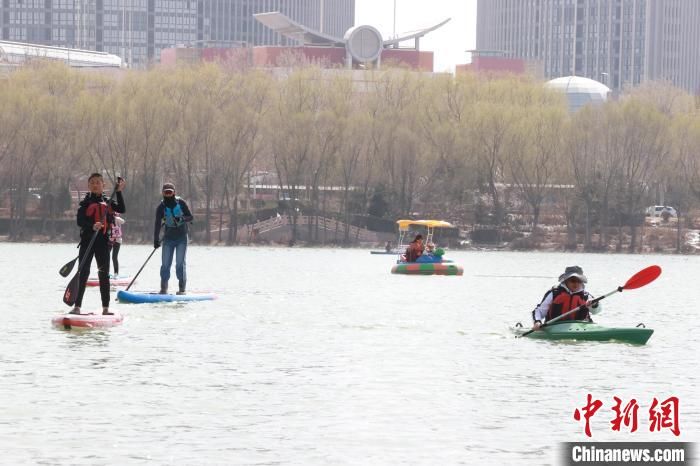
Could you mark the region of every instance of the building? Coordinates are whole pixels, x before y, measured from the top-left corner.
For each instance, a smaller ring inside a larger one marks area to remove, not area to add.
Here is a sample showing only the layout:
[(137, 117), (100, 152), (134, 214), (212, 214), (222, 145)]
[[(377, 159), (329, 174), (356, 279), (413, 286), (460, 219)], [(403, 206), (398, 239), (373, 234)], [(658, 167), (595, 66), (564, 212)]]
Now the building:
[(383, 63), (402, 66), (415, 70), (433, 72), (433, 52), (419, 50), (420, 38), (448, 23), (449, 18), (431, 27), (418, 30), (404, 36), (387, 39), (375, 28), (369, 25), (362, 25), (351, 27), (339, 34), (307, 26), (280, 12), (264, 12), (254, 14), (254, 18), (271, 32), (275, 32), (286, 38), (290, 45), (282, 46), (256, 46), (251, 48), (232, 50), (210, 47), (197, 49), (184, 47), (164, 49), (161, 54), (161, 63), (168, 65), (214, 60), (257, 67), (287, 67), (302, 63), (313, 63), (325, 68), (380, 68)]
[(13, 67), (19, 66), (35, 60), (50, 60), (62, 62), (73, 68), (120, 68), (122, 64), (121, 57), (103, 52), (64, 48), (31, 44), (6, 41), (0, 41), (0, 64)]
[(354, 22), (355, 0), (41, 0), (3, 0), (0, 4), (0, 39), (61, 47), (86, 49), (111, 53), (122, 57), (128, 66), (142, 67), (160, 58), (161, 50), (182, 44), (190, 46), (227, 48), (248, 45), (291, 45), (290, 39), (271, 30), (253, 18), (253, 13), (279, 11), (302, 24), (336, 35), (342, 35)]
[(575, 76), (569, 76), (554, 79), (547, 82), (544, 87), (563, 93), (566, 96), (570, 112), (575, 112), (587, 105), (598, 105), (606, 102), (611, 91), (607, 86), (597, 81), (587, 78)]
[(510, 57), (543, 61), (545, 77), (550, 78), (573, 75), (586, 77), (603, 83), (618, 92), (628, 85), (637, 85), (646, 80), (666, 80), (693, 93), (700, 92), (700, 57), (697, 52), (697, 45), (700, 41), (700, 3), (696, 0), (478, 0), (477, 21), (477, 49), (482, 50), (504, 50)]

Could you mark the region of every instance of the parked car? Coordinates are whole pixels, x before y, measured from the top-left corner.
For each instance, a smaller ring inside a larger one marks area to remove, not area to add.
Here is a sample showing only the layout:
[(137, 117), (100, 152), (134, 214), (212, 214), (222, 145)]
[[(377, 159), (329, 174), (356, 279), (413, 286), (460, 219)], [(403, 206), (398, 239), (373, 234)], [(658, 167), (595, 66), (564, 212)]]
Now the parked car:
[(646, 210), (646, 216), (657, 217), (662, 217), (665, 210), (668, 213), (670, 217), (677, 217), (677, 213), (676, 209), (670, 206), (661, 206), (657, 205), (655, 206), (649, 206)]

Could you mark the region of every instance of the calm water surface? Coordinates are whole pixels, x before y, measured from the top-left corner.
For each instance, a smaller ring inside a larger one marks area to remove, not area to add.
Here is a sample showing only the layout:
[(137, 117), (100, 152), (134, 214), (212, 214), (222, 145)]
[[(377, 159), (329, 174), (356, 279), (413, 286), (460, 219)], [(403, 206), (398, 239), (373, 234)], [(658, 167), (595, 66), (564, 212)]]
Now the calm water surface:
[[(216, 290), (220, 300), (182, 305), (112, 305), (127, 317), (122, 327), (72, 333), (50, 327), (51, 317), (68, 309), (60, 302), (66, 282), (57, 270), (77, 252), (72, 245), (0, 244), (0, 276), (4, 291), (2, 335), (0, 342), (0, 464), (534, 464), (556, 464), (556, 443), (584, 439), (583, 424), (572, 419), (574, 408), (584, 406), (588, 392), (605, 404), (592, 420), (593, 440), (631, 441), (693, 441), (700, 438), (700, 400), (697, 363), (700, 335), (698, 320), (700, 257), (556, 254), (552, 253), (452, 252), (447, 255), (465, 267), (464, 277), (418, 277), (390, 275), (392, 256), (373, 256), (362, 250), (232, 248), (191, 247), (188, 255), (189, 289)], [(583, 265), (592, 294), (608, 293), (648, 264), (660, 264), (665, 273), (649, 286), (610, 297), (597, 321), (611, 326), (628, 326), (643, 322), (656, 330), (647, 346), (597, 343), (558, 343), (514, 339), (508, 327), (518, 320), (528, 321), (530, 311), (566, 265)], [(648, 431), (648, 410), (654, 396), (663, 399), (679, 396), (681, 436)], [(639, 402), (639, 430), (632, 434), (611, 431), (613, 396)], [(120, 255), (123, 271), (135, 273), (152, 249), (125, 244)], [(159, 284), (157, 252), (133, 288), (153, 291)], [(99, 290), (88, 289), (83, 309), (99, 309)]]

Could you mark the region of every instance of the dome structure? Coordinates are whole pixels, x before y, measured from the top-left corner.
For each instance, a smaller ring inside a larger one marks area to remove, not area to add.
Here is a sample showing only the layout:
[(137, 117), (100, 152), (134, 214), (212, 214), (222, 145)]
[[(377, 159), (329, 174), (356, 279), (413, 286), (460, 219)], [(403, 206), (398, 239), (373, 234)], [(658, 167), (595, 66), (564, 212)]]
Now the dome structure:
[(601, 104), (607, 101), (608, 95), (612, 90), (605, 85), (595, 80), (577, 76), (569, 76), (567, 77), (562, 77), (550, 80), (545, 85), (547, 88), (562, 92), (566, 94), (570, 111), (574, 112), (588, 104)]

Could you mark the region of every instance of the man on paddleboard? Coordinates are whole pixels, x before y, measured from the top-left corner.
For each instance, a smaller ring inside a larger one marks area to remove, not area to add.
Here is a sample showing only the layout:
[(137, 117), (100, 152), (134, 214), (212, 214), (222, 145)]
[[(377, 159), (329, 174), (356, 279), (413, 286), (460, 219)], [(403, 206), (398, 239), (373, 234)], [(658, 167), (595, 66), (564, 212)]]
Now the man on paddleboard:
[[(561, 320), (591, 320), (589, 306), (592, 297), (585, 289), (585, 283), (587, 283), (587, 279), (580, 266), (566, 267), (565, 271), (559, 278), (559, 284), (548, 291), (539, 305), (533, 310), (534, 329), (539, 329), (545, 321), (551, 320), (565, 313), (578, 307), (582, 308), (565, 317)], [(600, 311), (600, 303), (595, 303), (592, 306), (596, 313)]]
[(162, 188), (163, 198), (156, 211), (154, 233), (154, 248), (159, 248), (161, 244), (160, 235), (161, 227), (165, 228), (162, 243), (162, 263), (160, 271), (161, 281), (160, 294), (167, 294), (173, 255), (176, 255), (176, 274), (179, 286), (177, 294), (181, 295), (186, 293), (186, 255), (188, 240), (188, 224), (194, 220), (190, 210), (185, 201), (175, 194), (175, 186), (171, 183), (165, 183)]
[(79, 263), (86, 263), (80, 271), (78, 292), (74, 307), (69, 314), (80, 314), (87, 281), (90, 274), (90, 265), (94, 256), (97, 264), (103, 315), (112, 315), (109, 310), (110, 294), (110, 283), (109, 279), (110, 263), (110, 244), (111, 228), (114, 223), (114, 212), (125, 213), (125, 206), (122, 194), (125, 182), (121, 177), (117, 178), (114, 198), (107, 198), (104, 193), (104, 181), (102, 175), (98, 173), (92, 173), (88, 179), (88, 186), (89, 192), (80, 203), (77, 213), (77, 223), (80, 228), (80, 238)]

